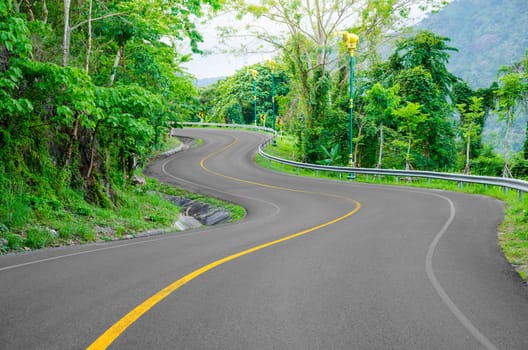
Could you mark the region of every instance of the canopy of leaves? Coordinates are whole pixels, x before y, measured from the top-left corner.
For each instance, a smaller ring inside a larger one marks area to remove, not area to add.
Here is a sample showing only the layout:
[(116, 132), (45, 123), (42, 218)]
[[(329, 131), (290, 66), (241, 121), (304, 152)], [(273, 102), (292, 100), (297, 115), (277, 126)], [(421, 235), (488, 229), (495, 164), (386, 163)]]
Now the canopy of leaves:
[[(153, 151), (161, 146), (170, 128), (180, 120), (196, 113), (198, 104), (196, 89), (192, 86), (192, 79), (179, 65), (189, 57), (176, 53), (175, 41), (188, 40), (196, 51), (202, 38), (195, 25), (197, 18), (203, 15), (204, 7), (219, 9), (220, 0), (168, 1), (148, 1), (138, 0), (70, 2), (70, 13), (65, 13), (64, 1), (24, 2), (15, 4), (10, 0), (0, 1), (0, 127), (0, 192), (4, 193), (16, 188), (27, 196), (35, 195), (68, 201), (71, 191), (76, 191), (87, 200), (103, 206), (119, 205), (115, 190), (128, 182), (134, 170), (146, 161)], [(13, 225), (13, 221), (6, 217), (0, 217), (0, 224)], [(58, 66), (58, 62), (69, 62), (67, 66)], [(60, 60), (63, 53), (67, 56), (68, 60)]]

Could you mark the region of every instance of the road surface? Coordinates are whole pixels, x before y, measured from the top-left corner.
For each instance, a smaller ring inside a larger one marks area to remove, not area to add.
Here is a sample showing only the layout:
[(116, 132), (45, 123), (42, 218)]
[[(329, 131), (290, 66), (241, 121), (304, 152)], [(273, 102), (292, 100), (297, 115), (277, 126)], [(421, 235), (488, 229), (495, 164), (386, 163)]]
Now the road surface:
[(239, 203), (247, 209), (246, 219), (215, 227), (125, 241), (58, 248), (0, 257), (0, 349), (13, 349), (327, 349), (528, 349), (528, 290), (504, 259), (497, 242), (497, 227), (502, 218), (502, 204), (491, 198), (444, 192), (311, 179), (277, 173), (260, 168), (252, 162), (256, 147), (264, 139), (263, 135), (240, 131), (185, 129), (178, 134), (204, 140), (200, 145), (152, 164), (147, 172), (166, 182)]

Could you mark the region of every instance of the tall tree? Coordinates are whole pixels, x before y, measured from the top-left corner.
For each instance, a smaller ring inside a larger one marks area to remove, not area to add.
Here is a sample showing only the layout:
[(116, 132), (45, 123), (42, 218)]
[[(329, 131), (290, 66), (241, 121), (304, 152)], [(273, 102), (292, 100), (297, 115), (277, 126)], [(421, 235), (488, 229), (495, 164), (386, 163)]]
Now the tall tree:
[(381, 170), (382, 166), (383, 152), (384, 140), (384, 128), (387, 123), (390, 122), (390, 118), (394, 109), (397, 108), (400, 103), (400, 97), (398, 96), (399, 90), (399, 84), (387, 89), (383, 87), (380, 83), (377, 83), (367, 91), (365, 98), (367, 102), (366, 111), (370, 115), (376, 120), (379, 136), (379, 141), (378, 161), (376, 167)]
[(394, 114), (400, 121), (398, 129), (405, 137), (406, 141), (397, 140), (397, 144), (406, 148), (405, 155), (405, 166), (406, 170), (412, 169), (411, 162), (411, 151), (413, 143), (416, 141), (416, 131), (419, 125), (423, 123), (426, 119), (427, 115), (420, 111), (421, 107), (419, 103), (408, 102), (405, 106), (399, 108), (393, 111)]
[[(317, 137), (316, 124), (320, 124), (328, 108), (320, 104), (331, 103), (327, 97), (315, 92), (318, 87), (326, 84), (337, 64), (336, 59), (339, 46), (337, 32), (353, 28), (366, 38), (369, 52), (375, 52), (375, 47), (384, 32), (381, 28), (397, 29), (401, 19), (407, 17), (411, 6), (420, 5), (427, 7), (440, 6), (442, 1), (428, 0), (420, 1), (400, 0), (390, 1), (366, 0), (311, 0), (301, 1), (279, 0), (262, 0), (257, 4), (252, 1), (234, 1), (234, 8), (243, 16), (247, 14), (270, 21), (283, 29), (281, 33), (270, 33), (266, 27), (250, 26), (245, 30), (248, 36), (255, 37), (266, 42), (275, 49), (281, 50), (285, 61), (290, 67), (292, 86), (292, 93), (296, 93), (297, 117), (303, 124), (300, 129), (312, 134), (300, 136), (306, 140), (301, 147), (310, 147), (312, 136)], [(313, 149), (319, 150), (320, 146)]]
[(463, 103), (456, 105), (461, 115), (460, 128), (462, 136), (466, 143), (465, 152), (465, 162), (464, 173), (469, 176), (470, 173), (470, 152), (472, 141), (472, 139), (478, 136), (481, 129), (480, 120), (482, 120), (485, 113), (482, 106), (482, 98), (476, 97), (471, 97), (471, 104), (468, 106)]
[(460, 79), (448, 71), (447, 66), (450, 56), (449, 51), (456, 52), (458, 49), (448, 46), (449, 38), (440, 36), (430, 31), (420, 31), (413, 37), (400, 40), (397, 44), (393, 59), (397, 61), (399, 66), (403, 69), (410, 69), (419, 66), (429, 72), (433, 81), (443, 95), (447, 96), (450, 92), (452, 85)]
[(518, 73), (507, 73), (499, 78), (500, 82), (498, 91), (497, 92), (497, 108), (499, 115), (499, 120), (502, 120), (505, 124), (504, 147), (504, 157), (505, 161), (503, 173), (503, 177), (511, 177), (510, 152), (510, 143), (509, 136), (512, 125), (521, 110), (522, 104), (526, 96), (527, 86), (522, 74)]

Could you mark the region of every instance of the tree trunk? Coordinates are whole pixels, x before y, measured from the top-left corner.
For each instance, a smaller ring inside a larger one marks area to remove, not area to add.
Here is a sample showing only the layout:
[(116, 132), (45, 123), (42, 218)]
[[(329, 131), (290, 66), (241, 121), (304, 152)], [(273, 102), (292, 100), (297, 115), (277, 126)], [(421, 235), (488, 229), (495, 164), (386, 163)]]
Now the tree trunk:
[(383, 145), (384, 139), (383, 128), (383, 124), (381, 124), (380, 127), (380, 134), (379, 147), (379, 151), (377, 167), (379, 169), (383, 168), (382, 167), (382, 161)]
[(117, 51), (116, 55), (112, 69), (112, 72), (110, 78), (110, 86), (113, 86), (114, 82), (115, 82), (116, 74), (121, 57), (122, 47), (120, 46)]
[(64, 22), (63, 45), (63, 51), (62, 66), (66, 67), (68, 64), (69, 53), (70, 47), (70, 34), (69, 16), (70, 12), (71, 0), (64, 0)]
[(464, 172), (464, 174), (469, 175), (470, 173), (470, 148), (471, 138), (470, 133), (468, 136), (466, 150), (466, 162)]
[(73, 129), (70, 135), (70, 139), (68, 147), (66, 154), (65, 165), (66, 168), (71, 162), (75, 140), (77, 140), (78, 134), (79, 122), (79, 118), (80, 117), (76, 116), (74, 124)]
[(87, 180), (91, 175), (92, 169), (93, 169), (95, 153), (96, 138), (99, 125), (99, 121), (98, 121), (94, 129), (90, 145), (90, 157), (89, 166), (87, 171), (86, 178)]
[(42, 10), (43, 16), (42, 21), (45, 23), (47, 23), (48, 17), (48, 11), (47, 4), (46, 0), (43, 0), (42, 3)]
[(412, 138), (413, 137), (409, 136), (408, 141), (407, 151), (406, 156), (406, 169), (407, 171), (411, 170), (410, 159), (410, 154)]
[(507, 120), (505, 134), (505, 138), (504, 142), (505, 152), (504, 159), (505, 157), (505, 164), (503, 172), (503, 177), (507, 178), (512, 177), (510, 169), (509, 156), (509, 132), (511, 125), (511, 119), (509, 115), (508, 114)]
[(85, 65), (85, 70), (88, 74), (89, 70), (90, 59), (92, 44), (92, 16), (93, 0), (89, 0), (88, 22), (88, 38), (86, 54)]
[(28, 13), (28, 18), (29, 22), (34, 22), (35, 20), (34, 14), (33, 13), (31, 4), (29, 0), (24, 0), (24, 3), (27, 9)]

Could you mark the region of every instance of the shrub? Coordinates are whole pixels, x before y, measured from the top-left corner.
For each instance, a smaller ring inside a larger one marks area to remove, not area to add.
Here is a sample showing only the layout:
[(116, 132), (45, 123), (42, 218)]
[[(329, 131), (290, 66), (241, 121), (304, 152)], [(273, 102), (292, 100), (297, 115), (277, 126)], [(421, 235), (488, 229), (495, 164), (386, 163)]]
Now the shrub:
[(21, 235), (9, 233), (5, 237), (7, 241), (7, 247), (12, 250), (18, 250), (24, 247), (24, 239)]
[(524, 159), (520, 159), (520, 160), (515, 161), (513, 165), (511, 170), (513, 177), (522, 179), (523, 178), (527, 179), (528, 177), (528, 160)]
[(47, 229), (39, 228), (30, 228), (27, 233), (27, 237), (25, 241), (25, 245), (30, 248), (35, 249), (43, 248), (53, 241), (53, 238), (51, 234)]
[(3, 193), (0, 197), (0, 224), (12, 229), (14, 228), (21, 227), (31, 218), (32, 214), (31, 208), (27, 204), (21, 194), (21, 189), (15, 190), (9, 188), (0, 189)]
[(73, 209), (73, 213), (80, 216), (91, 216), (92, 214), (92, 210), (90, 207), (83, 205), (79, 205)]
[(96, 239), (96, 234), (94, 230), (87, 225), (85, 224), (79, 224), (77, 230), (77, 234), (80, 239), (84, 241), (91, 242), (95, 241)]
[(71, 222), (73, 223), (67, 223), (63, 226), (58, 229), (59, 237), (62, 239), (66, 240), (74, 238), (77, 230), (78, 223)]

